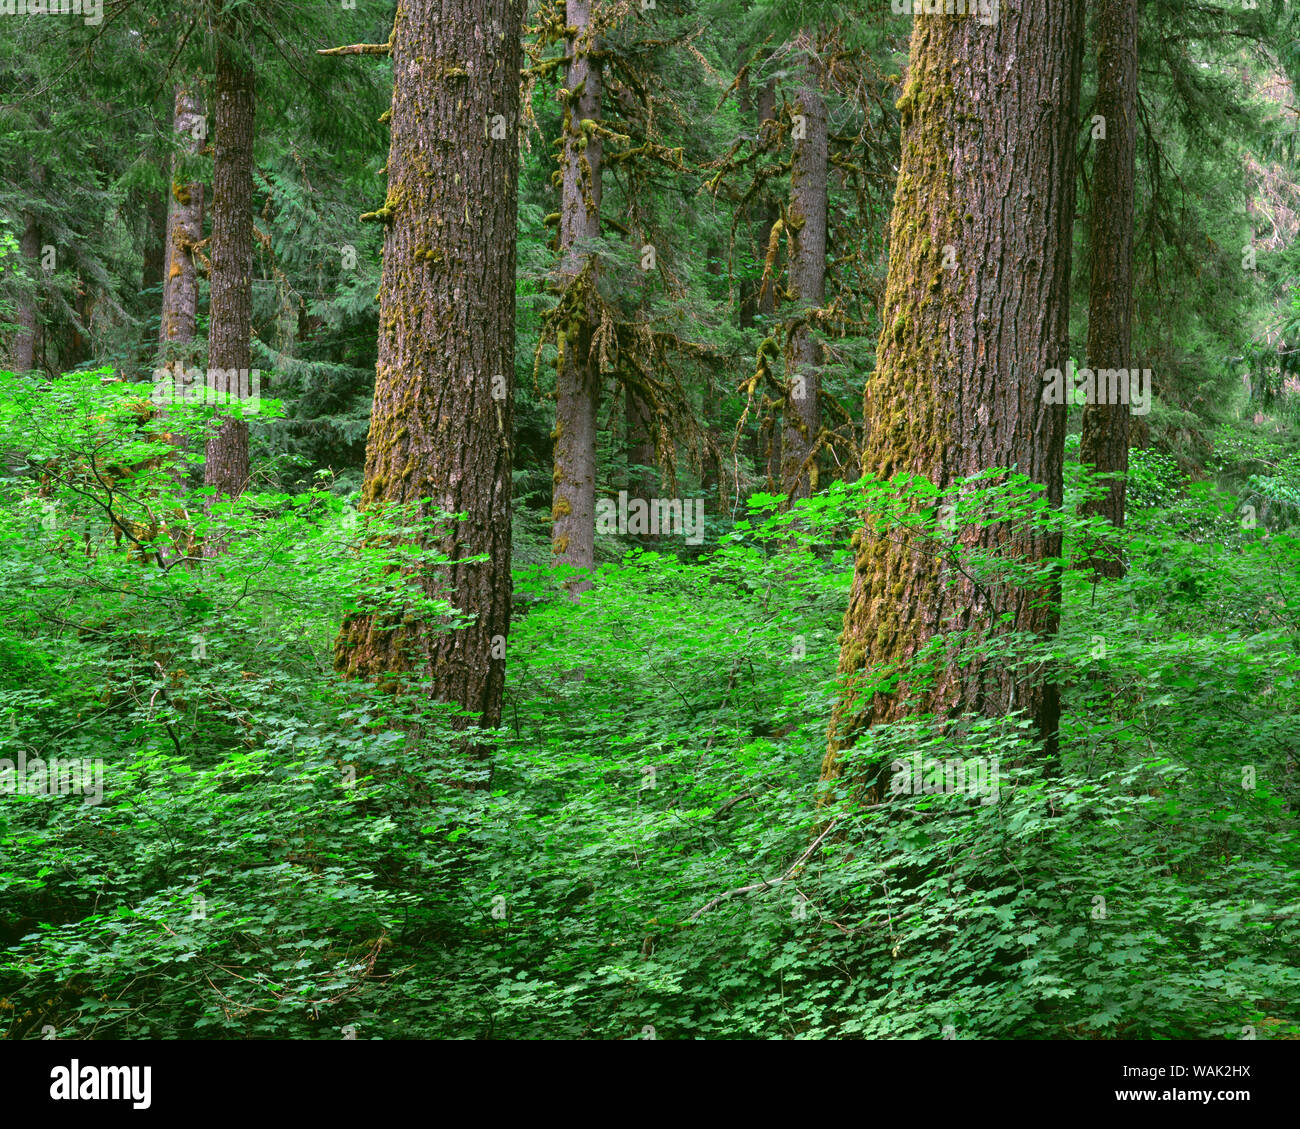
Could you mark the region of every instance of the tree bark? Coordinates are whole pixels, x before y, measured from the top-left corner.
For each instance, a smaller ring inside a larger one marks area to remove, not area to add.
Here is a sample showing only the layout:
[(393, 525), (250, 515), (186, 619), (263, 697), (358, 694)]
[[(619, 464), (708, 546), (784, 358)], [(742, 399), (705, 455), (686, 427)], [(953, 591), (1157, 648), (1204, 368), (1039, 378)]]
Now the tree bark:
[[(1101, 369), (1130, 369), (1131, 363), (1137, 90), (1138, 0), (1102, 0), (1097, 9), (1096, 32), (1098, 87), (1095, 113), (1105, 119), (1105, 138), (1097, 138), (1090, 197), (1090, 272), (1087, 362), (1094, 373)], [(1105, 496), (1082, 507), (1085, 514), (1100, 514), (1118, 529), (1124, 525), (1130, 413), (1129, 404), (1088, 403), (1083, 408), (1080, 461), (1103, 473), (1121, 476), (1111, 482)], [(1096, 576), (1119, 577), (1124, 573), (1123, 558), (1117, 548), (1103, 546), (1090, 562)]]
[[(457, 631), (436, 631), (421, 623), (398, 624), (364, 612), (345, 619), (334, 650), (337, 670), (374, 679), (426, 661), (436, 698), (478, 713), (481, 727), (500, 724), (511, 594), (511, 489), (521, 6), (514, 0), (485, 0), (472, 8), (460, 0), (419, 0), (399, 6), (392, 41), (394, 84), (385, 242), (375, 394), (367, 450), (363, 505), (408, 504), (428, 496), (441, 510), (468, 515), (432, 546), (456, 562), (444, 573), (451, 601), (473, 622)], [(485, 553), (485, 562), (459, 563)]]
[[(576, 305), (563, 331), (562, 354), (558, 363), (554, 443), (552, 551), (556, 563), (587, 570), (594, 568), (596, 415), (602, 378), (590, 355), (593, 327), (592, 295), (595, 287), (595, 260), (578, 246), (580, 241), (599, 237), (602, 177), (601, 137), (581, 123), (600, 120), (603, 75), (599, 61), (590, 56), (600, 48), (593, 21), (594, 0), (568, 0), (566, 20), (573, 33), (566, 40), (569, 57), (565, 87), (574, 94), (564, 118), (564, 145), (561, 160), (561, 197), (559, 243), (561, 258), (558, 275), (562, 285), (573, 288)], [(575, 599), (591, 582), (581, 579), (569, 588)]]
[[(222, 36), (217, 49), (212, 223), (207, 385), (220, 401), (250, 396), (251, 285), (253, 264), (252, 205), (255, 76), (251, 63)], [(250, 471), (247, 422), (225, 416), (206, 446), (205, 485), (216, 487), (216, 497), (236, 498), (247, 485)], [(210, 539), (209, 548), (221, 552), (221, 539)]]
[[(969, 18), (918, 18), (912, 33), (908, 84), (898, 105), (902, 116), (902, 156), (891, 224), (890, 260), (876, 370), (866, 387), (864, 472), (886, 481), (904, 473), (922, 475), (943, 491), (958, 477), (1013, 464), (1061, 505), (1065, 408), (1043, 403), (1044, 371), (1065, 366), (1068, 349), (1068, 303), (1082, 3), (1005, 7), (993, 28)], [(833, 717), (822, 778), (839, 777), (843, 755), (869, 726), (927, 712), (946, 719), (965, 712), (997, 716), (1026, 709), (1053, 755), (1059, 710), (1056, 687), (1042, 675), (1019, 672), (995, 661), (940, 667), (930, 683), (909, 680), (908, 666), (920, 648), (937, 635), (974, 628), (986, 638), (1013, 630), (1046, 637), (1057, 629), (1059, 584), (1036, 589), (975, 586), (949, 565), (947, 557), (870, 522), (855, 536), (857, 560), (838, 669), (846, 684)], [(970, 524), (961, 533), (963, 551), (981, 548), (1031, 561), (1058, 555), (1059, 539), (1005, 521), (983, 530)], [(866, 668), (901, 670), (902, 681), (876, 695), (858, 687)], [(878, 799), (879, 775), (856, 782)]]
[(812, 455), (821, 426), (819, 398), (819, 345), (806, 319), (807, 311), (824, 305), (827, 229), (828, 125), (826, 104), (818, 90), (810, 84), (799, 88), (795, 100), (795, 114), (802, 118), (803, 137), (794, 141), (789, 219), (793, 244), (789, 269), (792, 329), (787, 342), (787, 387), (783, 412), (781, 492), (792, 502), (809, 496), (816, 490), (817, 474)]
[[(173, 160), (170, 199), (166, 220), (165, 253), (166, 261), (159, 341), (160, 365), (169, 366), (177, 360), (175, 347), (191, 342), (195, 333), (198, 299), (197, 265), (193, 248), (201, 239), (205, 186), (199, 181), (182, 183), (179, 178), (181, 159)], [(178, 86), (175, 94), (173, 129), (188, 154), (196, 155), (204, 145), (201, 110), (197, 96), (184, 86)], [(251, 210), (251, 186), (247, 204)], [(228, 237), (223, 234), (223, 245)]]

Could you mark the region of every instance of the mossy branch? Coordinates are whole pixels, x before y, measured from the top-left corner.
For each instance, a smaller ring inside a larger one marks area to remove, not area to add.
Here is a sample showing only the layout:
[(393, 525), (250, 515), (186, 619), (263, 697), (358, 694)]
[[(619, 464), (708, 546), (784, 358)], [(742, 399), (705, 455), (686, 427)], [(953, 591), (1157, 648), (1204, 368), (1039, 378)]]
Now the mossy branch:
[(389, 56), (392, 52), (392, 42), (380, 44), (354, 44), (325, 49), (318, 49), (316, 53), (323, 56), (343, 56), (352, 55)]

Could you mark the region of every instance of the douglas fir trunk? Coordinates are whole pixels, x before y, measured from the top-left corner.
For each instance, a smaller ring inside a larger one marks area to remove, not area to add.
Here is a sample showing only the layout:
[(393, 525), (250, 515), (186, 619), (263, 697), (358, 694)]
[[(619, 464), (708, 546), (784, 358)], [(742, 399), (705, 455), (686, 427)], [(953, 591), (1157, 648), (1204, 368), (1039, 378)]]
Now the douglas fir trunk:
[[(1005, 9), (993, 27), (972, 18), (918, 17), (913, 27), (908, 80), (901, 100), (902, 154), (890, 234), (890, 260), (877, 365), (866, 386), (864, 473), (886, 480), (903, 473), (923, 475), (942, 490), (956, 478), (994, 467), (1015, 466), (1061, 504), (1064, 408), (1043, 403), (1044, 372), (1066, 362), (1081, 0)], [(1051, 746), (1058, 720), (1057, 690), (1043, 675), (1014, 674), (998, 663), (939, 669), (931, 686), (908, 688), (905, 668), (918, 650), (934, 636), (952, 631), (1053, 633), (1058, 614), (1052, 591), (945, 585), (952, 578), (949, 564), (894, 531), (878, 535), (869, 524), (856, 536), (857, 562), (838, 668), (847, 684), (833, 716), (823, 777), (840, 776), (842, 755), (868, 726), (931, 710), (942, 718), (965, 712), (1028, 711)], [(1058, 554), (1059, 544), (1050, 538), (1003, 524), (964, 532), (965, 548), (993, 547), (1033, 561)], [(867, 667), (903, 668), (903, 683), (871, 696), (853, 685)]]
[[(1105, 135), (1097, 138), (1090, 197), (1090, 275), (1087, 361), (1094, 374), (1101, 370), (1130, 370), (1137, 93), (1138, 0), (1101, 0), (1096, 17), (1098, 88), (1095, 113), (1103, 118)], [(1089, 403), (1084, 406), (1079, 460), (1103, 473), (1127, 475), (1129, 438), (1129, 404), (1121, 402), (1111, 404)], [(1106, 496), (1084, 507), (1084, 512), (1104, 515), (1116, 528), (1124, 526), (1125, 483), (1122, 477), (1110, 482)], [(1116, 577), (1123, 575), (1123, 560), (1117, 550), (1101, 551), (1092, 563), (1097, 575)]]
[[(252, 192), (254, 121), (254, 73), (249, 58), (223, 37), (219, 40), (217, 53), (210, 289), (207, 386), (221, 402), (250, 396), (251, 280), (253, 264), (252, 227)], [(232, 498), (241, 494), (247, 484), (250, 472), (247, 422), (223, 417), (218, 433), (207, 440), (204, 484), (216, 487), (216, 497)], [(221, 552), (222, 540), (210, 538), (207, 551)]]
[(496, 726), (500, 721), (511, 591), (511, 445), (513, 400), (515, 263), (521, 7), (515, 0), (490, 0), (471, 6), (460, 0), (420, 0), (399, 5), (392, 38), (393, 82), (388, 200), (376, 217), (387, 223), (380, 303), (379, 353), (362, 504), (410, 503), (427, 496), (444, 511), (467, 514), (465, 522), (453, 522), (436, 548), (457, 562), (486, 553), (486, 562), (455, 564), (443, 572), (455, 606), (473, 620), (467, 628), (439, 632), (362, 613), (345, 621), (334, 651), (337, 669), (370, 678), (427, 664), (436, 697), (481, 714), (480, 726)]

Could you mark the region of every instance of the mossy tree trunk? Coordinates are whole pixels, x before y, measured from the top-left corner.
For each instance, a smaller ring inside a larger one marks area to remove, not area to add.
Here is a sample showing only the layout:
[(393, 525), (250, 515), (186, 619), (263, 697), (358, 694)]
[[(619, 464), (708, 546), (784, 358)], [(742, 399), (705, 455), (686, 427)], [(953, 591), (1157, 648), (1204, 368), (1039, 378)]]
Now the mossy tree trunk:
[(807, 311), (824, 305), (827, 231), (828, 123), (826, 103), (815, 86), (809, 83), (798, 88), (794, 101), (795, 130), (788, 215), (792, 246), (788, 273), (792, 326), (787, 342), (787, 384), (783, 414), (781, 491), (791, 502), (808, 497), (816, 490), (817, 476), (813, 453), (821, 427), (820, 406), (819, 344), (807, 317)]
[[(742, 329), (753, 326), (756, 316), (771, 317), (775, 308), (775, 289), (772, 285), (763, 289), (756, 278), (742, 293), (739, 312), (739, 323)], [(772, 228), (779, 217), (778, 207), (770, 192), (759, 190), (758, 221), (755, 229), (756, 249), (756, 263), (760, 271), (769, 244)], [(777, 128), (776, 118), (776, 80), (768, 80), (759, 91), (753, 102), (756, 129), (761, 143), (764, 138)], [(746, 102), (749, 96), (746, 84)]]
[[(1131, 368), (1131, 324), (1133, 292), (1138, 10), (1137, 0), (1102, 0), (1095, 13), (1098, 90), (1094, 114), (1104, 118), (1105, 136), (1096, 138), (1089, 207), (1090, 280), (1087, 361), (1091, 370)], [(1125, 476), (1128, 470), (1130, 405), (1089, 403), (1083, 409), (1080, 462), (1094, 466), (1098, 472)], [(1105, 496), (1084, 506), (1084, 513), (1102, 515), (1118, 528), (1124, 525), (1126, 488), (1123, 476), (1111, 481)], [(1120, 577), (1124, 570), (1122, 555), (1115, 549), (1101, 549), (1090, 563), (1097, 576)]]
[[(195, 334), (198, 300), (198, 278), (194, 246), (200, 242), (204, 200), (204, 184), (200, 181), (181, 181), (182, 158), (178, 155), (173, 161), (170, 199), (166, 221), (163, 297), (159, 339), (159, 361), (164, 366), (171, 366), (176, 360), (177, 347), (190, 343)], [(185, 86), (178, 86), (175, 93), (173, 129), (183, 150), (190, 156), (197, 155), (203, 146), (205, 133), (199, 101), (195, 93)]]
[[(582, 123), (599, 121), (602, 98), (601, 62), (591, 56), (600, 50), (594, 19), (594, 0), (567, 0), (567, 26), (573, 31), (566, 39), (568, 57), (565, 88), (572, 93), (564, 115), (564, 137), (560, 174), (559, 280), (574, 292), (575, 304), (560, 341), (562, 352), (558, 362), (554, 443), (552, 551), (556, 563), (589, 570), (594, 567), (596, 428), (601, 375), (591, 356), (593, 325), (591, 302), (585, 295), (594, 289), (596, 262), (580, 246), (581, 241), (599, 238), (601, 225), (602, 149), (600, 136)], [(575, 597), (591, 583), (581, 580), (570, 588)]]
[[(215, 85), (213, 195), (211, 234), (210, 309), (207, 383), (220, 399), (247, 398), (250, 394), (251, 287), (253, 263), (253, 235), (252, 198), (255, 77), (251, 59), (223, 33), (218, 40)], [(204, 485), (216, 488), (215, 498), (236, 498), (246, 487), (250, 472), (247, 422), (224, 416), (216, 433), (207, 440)], [(221, 538), (211, 538), (207, 547), (211, 552), (221, 552)]]
[[(913, 26), (908, 82), (902, 98), (901, 164), (891, 223), (890, 260), (876, 369), (866, 384), (864, 473), (886, 480), (905, 473), (923, 475), (939, 488), (986, 468), (1016, 466), (1060, 506), (1065, 409), (1043, 404), (1043, 372), (1064, 367), (1068, 349), (1068, 302), (1082, 4), (1071, 2), (1004, 9), (992, 28), (970, 18), (919, 17)], [(834, 713), (822, 777), (839, 777), (843, 756), (867, 727), (930, 711), (942, 718), (973, 712), (997, 716), (1026, 709), (1053, 752), (1058, 719), (1057, 689), (1041, 674), (1016, 673), (999, 664), (948, 665), (928, 684), (908, 686), (908, 663), (932, 637), (954, 631), (1054, 633), (1058, 623), (1056, 591), (974, 587), (945, 561), (892, 530), (878, 535), (870, 524), (854, 537), (857, 548), (855, 576), (841, 641), (840, 673), (846, 684)], [(982, 530), (969, 525), (962, 534), (965, 549), (991, 549), (1033, 561), (1057, 555), (1060, 541), (1005, 522)], [(854, 684), (868, 667), (903, 669), (903, 679), (887, 692), (867, 695)], [(877, 794), (877, 778), (862, 780), (868, 798)]]
[[(510, 614), (512, 447), (521, 6), (513, 0), (486, 0), (472, 7), (462, 0), (420, 0), (399, 5), (392, 40), (394, 82), (377, 369), (363, 492), (364, 507), (429, 499), (444, 511), (468, 515), (432, 546), (456, 562), (441, 573), (455, 605), (472, 623), (453, 632), (361, 614), (345, 620), (334, 650), (337, 670), (372, 679), (426, 662), (436, 697), (480, 714), (480, 726), (499, 725)], [(484, 563), (458, 563), (486, 553)]]
[[(746, 295), (742, 296), (739, 321), (742, 328), (750, 328), (762, 317), (764, 334), (773, 333), (772, 324), (776, 303), (776, 280), (780, 273), (778, 262), (774, 261), (770, 270), (771, 277), (766, 286), (757, 281)], [(781, 489), (781, 427), (776, 420), (761, 424), (754, 438), (753, 456), (756, 469), (761, 467), (771, 488), (777, 491)], [(757, 267), (761, 276), (771, 241), (772, 231), (779, 217), (777, 203), (767, 191), (760, 190), (759, 219), (756, 230)], [(775, 79), (765, 82), (754, 102), (756, 125), (761, 144), (778, 128), (776, 120), (777, 93)], [(779, 260), (780, 250), (778, 246), (775, 257)]]

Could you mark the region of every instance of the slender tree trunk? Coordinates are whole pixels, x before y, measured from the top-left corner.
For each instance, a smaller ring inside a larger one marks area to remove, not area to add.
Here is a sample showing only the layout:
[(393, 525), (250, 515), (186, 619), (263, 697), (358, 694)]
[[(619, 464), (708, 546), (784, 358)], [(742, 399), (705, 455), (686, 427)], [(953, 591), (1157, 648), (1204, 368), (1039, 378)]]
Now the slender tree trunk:
[[(416, 0), (399, 6), (392, 41), (394, 84), (384, 265), (380, 299), (379, 352), (363, 494), (365, 507), (429, 498), (444, 511), (466, 513), (434, 547), (458, 562), (486, 553), (486, 562), (452, 564), (445, 575), (453, 604), (473, 621), (467, 627), (439, 632), (362, 613), (345, 620), (335, 647), (336, 669), (371, 679), (427, 661), (436, 697), (479, 713), (482, 727), (500, 724), (511, 594), (511, 482), (521, 7), (515, 0), (484, 0), (473, 8), (459, 0)], [(444, 73), (423, 60), (453, 60), (463, 74)]]
[[(702, 455), (701, 488), (707, 508), (720, 513), (722, 472), (718, 453), (722, 447), (717, 418), (717, 395), (714, 372), (706, 370), (702, 398), (702, 412), (705, 447)], [(710, 242), (707, 253), (708, 273), (716, 278), (719, 293), (725, 293), (723, 246)]]
[[(1097, 138), (1090, 197), (1090, 277), (1087, 358), (1090, 369), (1130, 369), (1133, 284), (1134, 199), (1137, 95), (1137, 0), (1100, 0), (1096, 17), (1098, 89), (1095, 113), (1105, 119), (1105, 138)], [(1080, 462), (1095, 466), (1098, 472), (1127, 475), (1130, 405), (1089, 403), (1083, 409)], [(1117, 528), (1124, 525), (1126, 488), (1123, 476), (1110, 483), (1106, 496), (1083, 507), (1085, 513), (1105, 516)], [(1118, 577), (1124, 575), (1123, 559), (1116, 547), (1099, 552), (1091, 563), (1097, 576)]]
[[(169, 367), (176, 361), (177, 346), (182, 346), (194, 339), (198, 301), (198, 281), (194, 247), (201, 239), (204, 198), (204, 187), (201, 181), (180, 182), (181, 159), (175, 158), (172, 169), (172, 185), (166, 223), (166, 261), (159, 341), (160, 363)], [(201, 110), (197, 96), (184, 86), (178, 86), (175, 94), (173, 129), (188, 154), (197, 155), (204, 143)], [(248, 205), (251, 210), (251, 187)]]
[[(216, 64), (215, 141), (214, 157), (207, 385), (221, 401), (250, 396), (251, 285), (253, 264), (252, 225), (252, 197), (255, 77), (252, 65), (223, 39), (219, 39)], [(216, 487), (216, 497), (236, 498), (247, 485), (250, 471), (247, 422), (229, 417), (222, 419), (218, 433), (207, 440), (204, 485)], [(208, 543), (215, 552), (222, 550), (219, 538)]]
[(166, 272), (166, 239), (168, 215), (167, 198), (156, 193), (149, 193), (144, 205), (146, 232), (142, 270), (141, 289), (145, 291), (162, 286), (165, 294)]
[[(36, 347), (38, 324), (38, 300), (43, 272), (40, 261), (41, 251), (41, 233), (37, 217), (32, 212), (25, 212), (23, 218), (23, 230), (20, 240), (20, 254), (25, 268), (32, 276), (32, 290), (24, 290), (16, 303), (15, 322), (19, 327), (14, 335), (10, 351), (15, 371), (25, 372), (35, 368)], [(34, 188), (39, 191), (45, 183), (44, 168), (34, 161), (28, 165)]]
[[(739, 316), (740, 328), (749, 328), (754, 324), (756, 315), (771, 316), (775, 308), (775, 286), (770, 286), (763, 290), (757, 279), (742, 292)], [(780, 214), (776, 202), (768, 191), (759, 191), (759, 221), (755, 232), (758, 267), (760, 274), (770, 241), (771, 230)], [(776, 128), (776, 80), (769, 80), (759, 92), (753, 103), (757, 131), (761, 141)]]
[[(595, 261), (578, 247), (579, 241), (596, 238), (600, 235), (602, 153), (600, 136), (582, 126), (583, 121), (599, 121), (602, 98), (601, 64), (590, 56), (600, 49), (593, 22), (593, 0), (568, 0), (566, 20), (573, 33), (566, 41), (570, 57), (566, 81), (567, 89), (577, 93), (567, 108), (561, 169), (560, 280), (575, 291), (576, 306), (564, 332), (557, 376), (557, 401), (554, 446), (552, 550), (556, 563), (589, 570), (594, 567), (596, 415), (600, 389), (600, 373), (589, 355), (593, 329), (590, 293), (595, 291)], [(575, 598), (591, 584), (581, 580), (570, 588)]]
[[(882, 479), (919, 473), (943, 491), (958, 477), (1013, 464), (1061, 505), (1065, 408), (1043, 403), (1044, 371), (1065, 367), (1068, 350), (1068, 303), (1082, 3), (1006, 7), (993, 28), (969, 18), (922, 18), (913, 25), (908, 83), (901, 99), (902, 157), (891, 225), (891, 253), (876, 370), (866, 385), (864, 472)], [(990, 662), (940, 667), (929, 682), (908, 683), (908, 667), (918, 650), (936, 635), (972, 629), (988, 637), (1010, 631), (1050, 636), (1058, 625), (1057, 587), (975, 586), (949, 565), (947, 557), (869, 522), (855, 538), (858, 551), (839, 669), (847, 684), (834, 713), (823, 778), (840, 776), (842, 757), (868, 726), (930, 711), (942, 719), (971, 711), (995, 716), (1026, 709), (1053, 753), (1059, 713), (1056, 687), (1041, 674)], [(983, 530), (971, 525), (962, 532), (963, 552), (981, 548), (1033, 562), (1058, 555), (1059, 541), (1018, 524), (1000, 523)], [(858, 677), (868, 668), (901, 669), (903, 681), (874, 696), (858, 688)], [(867, 778), (866, 796), (878, 796), (879, 777)]]
[(809, 497), (817, 488), (817, 470), (812, 456), (821, 427), (819, 353), (820, 347), (807, 319), (807, 311), (824, 305), (827, 228), (828, 126), (826, 105), (818, 90), (809, 83), (798, 90), (795, 101), (796, 123), (802, 136), (796, 137), (791, 175), (791, 202), (787, 213), (793, 241), (789, 273), (793, 326), (788, 342), (788, 375), (783, 420), (781, 492), (791, 501)]
[[(654, 469), (656, 459), (655, 436), (653, 429), (656, 423), (648, 406), (632, 387), (624, 385), (624, 408), (626, 439), (627, 491), (630, 498), (648, 499), (656, 495)], [(633, 254), (639, 256), (644, 239), (644, 231), (638, 211), (634, 204), (628, 219)], [(644, 317), (644, 290), (638, 304), (638, 317)], [(650, 534), (642, 534), (638, 539), (647, 540)]]
[(627, 489), (630, 497), (651, 498), (655, 492), (653, 468), (655, 464), (655, 449), (652, 432), (653, 420), (645, 404), (632, 388), (625, 389), (626, 457), (628, 466)]
[[(770, 249), (774, 252), (767, 285), (760, 284), (748, 324), (753, 324), (755, 314), (763, 319), (763, 328), (768, 333), (776, 333), (773, 324), (776, 308), (777, 280), (781, 277), (780, 248), (771, 248), (771, 235), (779, 216), (778, 203), (765, 191), (762, 195), (763, 211), (758, 230), (758, 248), (761, 273)], [(782, 422), (775, 419), (761, 429), (755, 452), (765, 460), (766, 481), (773, 491), (780, 492), (782, 488)], [(776, 130), (777, 90), (775, 79), (770, 79), (760, 91), (756, 103), (757, 121), (760, 138), (764, 138)]]

